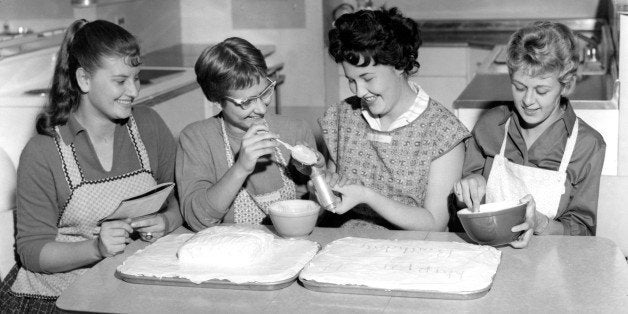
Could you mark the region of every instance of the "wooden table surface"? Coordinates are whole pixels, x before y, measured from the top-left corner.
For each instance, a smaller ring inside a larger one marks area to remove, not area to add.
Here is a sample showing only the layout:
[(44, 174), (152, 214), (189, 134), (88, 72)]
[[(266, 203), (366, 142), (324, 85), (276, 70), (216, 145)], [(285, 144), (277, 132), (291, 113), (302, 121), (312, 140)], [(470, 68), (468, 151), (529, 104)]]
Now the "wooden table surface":
[[(520, 312), (564, 312), (609, 313), (625, 311), (628, 307), (628, 264), (616, 245), (611, 241), (603, 238), (593, 237), (544, 236), (533, 238), (528, 248), (519, 250), (508, 247), (501, 247), (502, 259), (490, 290), (484, 297), (468, 300), (430, 299), (329, 293), (312, 291), (303, 287), (298, 281), (284, 289), (269, 291), (254, 291), (151, 285), (128, 283), (114, 277), (116, 267), (135, 251), (146, 246), (143, 241), (132, 242), (124, 253), (104, 260), (95, 266), (64, 292), (57, 301), (57, 306), (64, 311), (144, 313), (206, 313), (210, 312), (233, 313), (331, 313), (434, 312), (474, 312), (478, 313), (501, 312), (515, 313)], [(371, 230), (357, 230), (326, 228), (317, 228), (308, 238), (324, 245), (336, 239), (349, 236), (389, 239), (408, 239), (438, 241), (464, 241), (465, 235), (452, 233), (434, 232)]]

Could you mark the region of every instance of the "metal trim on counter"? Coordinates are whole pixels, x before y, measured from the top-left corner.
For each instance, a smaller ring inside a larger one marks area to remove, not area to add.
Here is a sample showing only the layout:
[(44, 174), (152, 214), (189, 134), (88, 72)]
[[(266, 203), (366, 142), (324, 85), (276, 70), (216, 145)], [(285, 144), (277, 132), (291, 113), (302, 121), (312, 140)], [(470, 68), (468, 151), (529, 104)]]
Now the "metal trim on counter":
[(170, 90), (163, 93), (160, 93), (156, 95), (147, 96), (146, 98), (142, 98), (141, 100), (134, 104), (135, 105), (155, 106), (156, 105), (174, 98), (191, 91), (196, 89), (200, 87), (196, 81), (192, 81), (184, 85), (176, 87)]

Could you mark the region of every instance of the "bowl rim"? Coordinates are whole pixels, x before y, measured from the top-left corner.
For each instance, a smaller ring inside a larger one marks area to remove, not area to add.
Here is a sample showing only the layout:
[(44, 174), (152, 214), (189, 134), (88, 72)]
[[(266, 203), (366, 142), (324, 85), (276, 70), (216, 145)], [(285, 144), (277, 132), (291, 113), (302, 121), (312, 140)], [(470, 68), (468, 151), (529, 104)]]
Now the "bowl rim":
[[(283, 200), (273, 203), (268, 207), (269, 215), (272, 215), (282, 217), (307, 217), (316, 214), (320, 211), (320, 205), (312, 200), (307, 200), (293, 199), (291, 200)], [(315, 205), (305, 211), (301, 212), (280, 212), (273, 210), (275, 204), (282, 203), (304, 203), (302, 202), (309, 203)]]
[[(481, 218), (493, 216), (497, 216), (501, 215), (508, 214), (513, 211), (520, 211), (522, 206), (524, 211), (528, 203), (521, 203), (510, 207), (494, 211), (486, 212), (462, 212), (468, 208), (464, 208), (457, 211), (457, 217), (474, 218)], [(495, 202), (498, 203), (503, 203), (501, 202)], [(502, 202), (505, 203), (507, 202)]]

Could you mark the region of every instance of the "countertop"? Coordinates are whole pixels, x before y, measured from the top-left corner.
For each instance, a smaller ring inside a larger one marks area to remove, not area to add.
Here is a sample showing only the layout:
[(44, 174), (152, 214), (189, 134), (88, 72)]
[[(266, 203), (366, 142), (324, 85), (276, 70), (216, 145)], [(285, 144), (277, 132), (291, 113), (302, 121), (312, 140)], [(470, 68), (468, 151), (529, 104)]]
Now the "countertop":
[[(199, 87), (193, 67), (202, 51), (207, 47), (211, 45), (199, 44), (179, 44), (150, 52), (142, 56), (142, 67), (146, 69), (180, 69), (184, 71), (176, 75), (169, 76), (169, 80), (155, 84), (141, 87), (140, 94), (135, 104), (142, 105), (152, 106), (186, 93)], [(271, 45), (256, 45), (265, 57), (267, 57), (275, 52), (275, 46)], [(283, 64), (280, 64), (269, 67), (269, 72), (273, 73), (283, 67)]]
[[(469, 108), (474, 109), (484, 109), (513, 102), (509, 74), (482, 74), (478, 73), (467, 86), (453, 103), (453, 109)], [(617, 103), (612, 101), (599, 101), (599, 99), (604, 99), (609, 92), (607, 88), (613, 86), (609, 76), (601, 75), (585, 76), (578, 82), (574, 91), (569, 97), (571, 103), (574, 109), (617, 109)]]
[[(598, 237), (540, 236), (534, 238), (526, 249), (498, 248), (502, 253), (501, 262), (490, 290), (485, 296), (470, 300), (448, 300), (316, 292), (305, 288), (297, 282), (283, 289), (268, 291), (254, 291), (136, 284), (128, 283), (114, 277), (115, 268), (134, 252), (146, 246), (145, 242), (137, 241), (130, 244), (123, 254), (108, 258), (93, 267), (61, 294), (56, 304), (61, 310), (87, 312), (138, 312), (153, 313), (194, 312), (283, 313), (323, 313), (442, 312), (470, 312), (477, 313), (510, 312), (516, 313), (545, 312), (549, 313), (580, 312), (613, 313), (628, 308), (628, 264), (615, 244), (610, 240)], [(308, 238), (324, 245), (336, 239), (349, 236), (389, 239), (409, 239), (435, 241), (465, 241), (466, 236), (462, 234), (435, 232), (316, 228)], [(272, 231), (273, 226), (265, 226)]]
[[(418, 21), (422, 32), (424, 46), (453, 46), (466, 45), (492, 49), (486, 63), (479, 68), (476, 75), (453, 103), (453, 109), (483, 109), (512, 102), (510, 82), (505, 64), (494, 63), (501, 51), (507, 43), (512, 33), (534, 20), (488, 20), (484, 21), (466, 20), (449, 21), (443, 20)], [(569, 97), (575, 109), (618, 109), (618, 86), (615, 82), (617, 78), (616, 70), (610, 69), (603, 75), (586, 75), (579, 78), (575, 90)], [(607, 22), (600, 19), (560, 19), (555, 21), (565, 24), (577, 33), (590, 38), (596, 38), (605, 44), (612, 45)], [(603, 47), (612, 54), (613, 48)], [(611, 63), (609, 68), (616, 67), (616, 63)]]
[[(416, 20), (420, 28), (423, 41), (425, 45), (455, 45), (466, 44), (472, 46), (477, 46), (490, 49), (499, 44), (504, 44), (508, 42), (510, 36), (518, 29), (534, 21), (529, 19), (513, 20), (497, 20)], [(597, 19), (559, 19), (558, 21), (581, 33), (589, 34), (591, 30), (599, 28), (601, 20)]]

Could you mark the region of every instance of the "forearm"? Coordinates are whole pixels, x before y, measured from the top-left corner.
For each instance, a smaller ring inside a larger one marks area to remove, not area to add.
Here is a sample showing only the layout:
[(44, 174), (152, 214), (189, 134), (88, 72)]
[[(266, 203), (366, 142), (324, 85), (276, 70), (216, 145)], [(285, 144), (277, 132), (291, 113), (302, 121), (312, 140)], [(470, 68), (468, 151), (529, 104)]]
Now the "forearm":
[(437, 223), (435, 218), (430, 211), (422, 207), (412, 206), (406, 205), (400, 202), (391, 199), (367, 187), (364, 194), (365, 204), (367, 205), (385, 219), (391, 223), (403, 229), (408, 230), (437, 231), (442, 231), (444, 227)]
[(223, 219), (229, 208), (249, 174), (235, 166), (227, 170), (223, 177), (214, 184), (199, 180), (189, 189), (193, 189), (190, 193), (181, 195), (183, 207), (183, 213), (186, 219), (194, 229), (201, 229), (216, 223)]
[(564, 226), (562, 222), (556, 220), (550, 219), (546, 216), (542, 214), (537, 214), (537, 221), (536, 225), (539, 227), (535, 233), (537, 235), (563, 235), (565, 230)]
[(179, 208), (179, 204), (175, 196), (171, 195), (168, 202), (168, 206), (165, 211), (161, 213), (165, 220), (166, 228), (165, 233), (169, 233), (173, 231), (182, 225), (183, 221), (181, 212)]
[(47, 243), (42, 249), (40, 255), (39, 260), (42, 272), (47, 273), (53, 273), (64, 272), (91, 265), (101, 260), (102, 256), (98, 248), (98, 238), (94, 239), (77, 242), (59, 242), (55, 241)]

